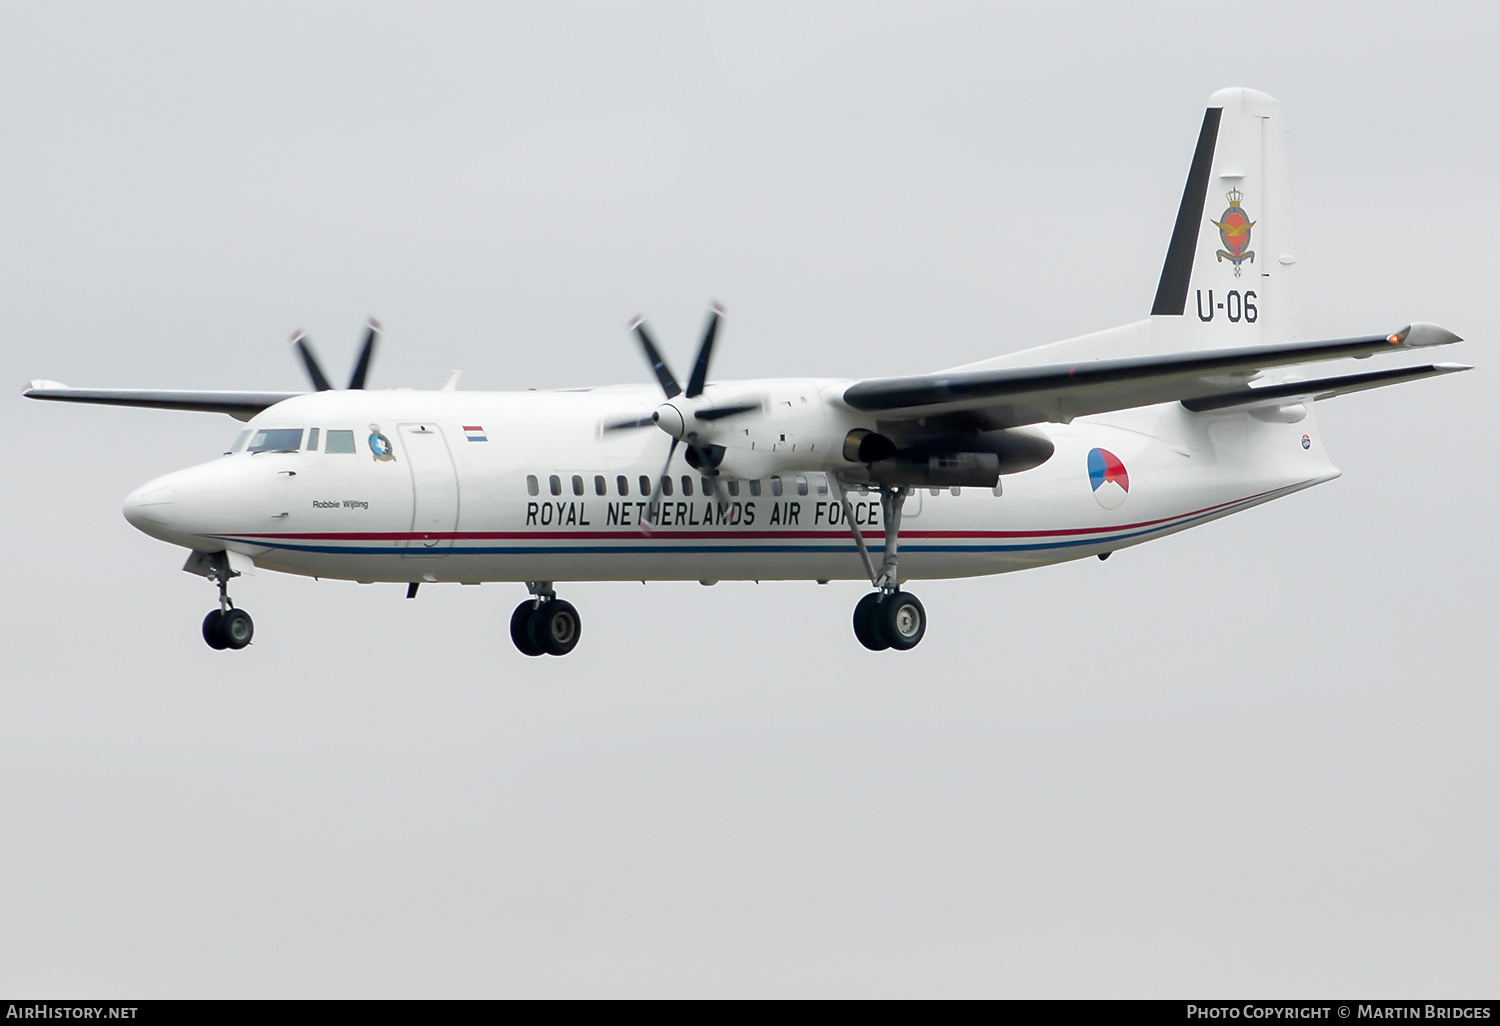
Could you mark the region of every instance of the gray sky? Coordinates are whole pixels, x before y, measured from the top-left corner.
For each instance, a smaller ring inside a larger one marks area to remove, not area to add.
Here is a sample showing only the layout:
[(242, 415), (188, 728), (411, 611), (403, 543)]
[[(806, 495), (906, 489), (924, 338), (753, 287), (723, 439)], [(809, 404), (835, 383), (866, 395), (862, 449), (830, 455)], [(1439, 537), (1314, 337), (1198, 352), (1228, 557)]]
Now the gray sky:
[(1470, 5), (1350, 4), (942, 5), (0, 5), (0, 382), (47, 376), (80, 386), (302, 388), (284, 339), (301, 325), (341, 377), (369, 313), (388, 327), (373, 383), (435, 388), (457, 366), (471, 389), (649, 381), (624, 325), (645, 310), (675, 363), (685, 365), (709, 299), (728, 305), (715, 376), (888, 374), (938, 369), (1145, 316), (1208, 94), (1225, 84), (1259, 87), (1287, 104), (1307, 334), (1327, 338), (1433, 319), (1476, 341), (1442, 356), (1480, 364), (1472, 374), (1339, 399), (1318, 410), (1341, 481), (1115, 557), (991, 579), (919, 585), (933, 625), (919, 650), (892, 657), (859, 649), (848, 625), (857, 585), (569, 585), (585, 634), (568, 659), (524, 659), (505, 634), (520, 586), (371, 588), (262, 573), (235, 586), (259, 631), (243, 654), (210, 652), (197, 635), (213, 589), (179, 570), (182, 554), (129, 528), (118, 503), (137, 483), (217, 453), (235, 429), (228, 418), (0, 401), (10, 497), (0, 514), (11, 547), (0, 617), (0, 993), (61, 996), (786, 995), (1493, 996), (1500, 979), (1494, 580), (1493, 386), (1484, 351), (1494, 333), (1495, 13)]

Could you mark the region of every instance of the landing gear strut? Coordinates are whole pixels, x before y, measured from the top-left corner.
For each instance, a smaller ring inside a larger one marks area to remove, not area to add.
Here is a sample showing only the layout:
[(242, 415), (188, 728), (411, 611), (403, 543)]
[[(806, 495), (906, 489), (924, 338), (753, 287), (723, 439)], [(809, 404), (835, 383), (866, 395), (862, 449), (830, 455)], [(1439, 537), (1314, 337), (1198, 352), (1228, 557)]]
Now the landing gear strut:
[(927, 622), (926, 611), (917, 597), (899, 588), (899, 534), (905, 495), (904, 489), (884, 485), (879, 486), (885, 530), (884, 552), (880, 570), (876, 570), (841, 483), (839, 493), (845, 516), (872, 584), (878, 590), (863, 597), (854, 609), (853, 622), (856, 637), (864, 647), (873, 651), (892, 649), (900, 651), (913, 649), (924, 638)]
[(510, 623), (511, 638), (519, 651), (527, 656), (554, 655), (566, 655), (575, 648), (581, 635), (581, 618), (572, 603), (557, 598), (551, 581), (528, 582), (528, 588), (534, 597), (522, 602), (513, 612)]
[(219, 590), (219, 607), (209, 612), (203, 620), (202, 631), (205, 642), (216, 650), (238, 650), (250, 645), (254, 631), (253, 621), (247, 612), (234, 606), (228, 594), (228, 581), (240, 573), (231, 569), (226, 551), (214, 553), (195, 552), (184, 569), (200, 574), (216, 582)]

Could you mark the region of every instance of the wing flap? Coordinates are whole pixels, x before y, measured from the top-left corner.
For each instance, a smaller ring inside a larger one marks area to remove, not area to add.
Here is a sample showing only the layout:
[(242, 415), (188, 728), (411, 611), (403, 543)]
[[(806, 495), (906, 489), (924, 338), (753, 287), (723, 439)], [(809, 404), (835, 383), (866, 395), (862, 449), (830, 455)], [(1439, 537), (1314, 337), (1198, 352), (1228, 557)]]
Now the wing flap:
[(855, 410), (880, 413), (882, 419), (900, 420), (982, 410), (985, 419), (997, 427), (1046, 422), (1066, 422), (1076, 417), (1166, 402), (1196, 400), (1225, 394), (1264, 370), (1332, 359), (1357, 358), (1462, 341), (1458, 336), (1433, 324), (1413, 324), (1393, 334), (1082, 362), (1077, 364), (993, 369), (858, 382), (844, 391), (844, 401)]
[(245, 421), (277, 403), (304, 393), (284, 392), (100, 389), (71, 388), (53, 381), (34, 381), (21, 393), (27, 398), (51, 401), (220, 413)]
[(1216, 395), (1182, 401), (1184, 406), (1195, 413), (1242, 407), (1253, 407), (1298, 400), (1323, 400), (1350, 393), (1435, 376), (1471, 370), (1471, 366), (1459, 364), (1432, 364), (1418, 366), (1284, 383), (1275, 385), (1241, 389)]

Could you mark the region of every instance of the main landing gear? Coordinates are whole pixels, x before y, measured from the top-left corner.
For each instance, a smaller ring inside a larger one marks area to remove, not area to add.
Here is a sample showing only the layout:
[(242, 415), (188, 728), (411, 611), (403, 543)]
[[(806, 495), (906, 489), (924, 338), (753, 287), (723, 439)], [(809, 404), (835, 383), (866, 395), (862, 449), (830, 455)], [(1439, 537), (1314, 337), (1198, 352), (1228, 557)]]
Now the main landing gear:
[(557, 598), (551, 581), (528, 582), (528, 588), (534, 597), (523, 602), (514, 610), (510, 623), (511, 638), (519, 651), (528, 656), (552, 655), (559, 656), (569, 654), (576, 646), (581, 634), (581, 618), (572, 603)]
[[(229, 579), (240, 575), (231, 569), (226, 552), (211, 553), (196, 553), (190, 559), (188, 569), (208, 577), (216, 582), (219, 590), (219, 608), (210, 611), (203, 620), (202, 631), (205, 642), (216, 650), (238, 650), (250, 645), (255, 627), (249, 614), (233, 605), (227, 590)], [(195, 560), (202, 564), (195, 567)]]
[(912, 594), (902, 591), (887, 593), (882, 591), (865, 595), (856, 606), (853, 616), (854, 633), (861, 644), (874, 652), (891, 648), (902, 651), (914, 648), (925, 634), (926, 622), (925, 610), (920, 601)]
[(884, 553), (881, 568), (876, 570), (845, 493), (841, 484), (839, 494), (847, 521), (872, 584), (878, 590), (863, 597), (856, 606), (853, 616), (853, 626), (856, 637), (864, 647), (873, 651), (892, 649), (903, 651), (916, 647), (925, 635), (927, 619), (924, 607), (915, 596), (899, 589), (899, 533), (905, 497), (904, 489), (887, 486), (879, 486), (885, 530)]

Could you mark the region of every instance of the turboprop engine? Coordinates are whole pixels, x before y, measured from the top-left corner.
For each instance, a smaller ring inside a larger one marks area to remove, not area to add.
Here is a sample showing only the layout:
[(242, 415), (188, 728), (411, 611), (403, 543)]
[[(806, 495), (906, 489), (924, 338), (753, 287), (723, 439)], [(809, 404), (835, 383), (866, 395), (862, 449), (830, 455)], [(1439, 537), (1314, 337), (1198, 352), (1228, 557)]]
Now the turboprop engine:
[(921, 422), (884, 424), (846, 404), (841, 398), (844, 384), (805, 379), (756, 381), (757, 395), (707, 384), (708, 367), (723, 310), (713, 305), (686, 389), (678, 386), (641, 317), (630, 324), (663, 390), (665, 400), (648, 415), (602, 424), (605, 432), (654, 426), (672, 439), (663, 468), (670, 465), (679, 445), (686, 446), (685, 462), (716, 482), (721, 475), (749, 480), (788, 471), (826, 471), (855, 483), (893, 486), (994, 487), (1001, 475), (1018, 473), (1044, 463), (1055, 451), (1049, 438), (1037, 428), (990, 429), (953, 417)]

